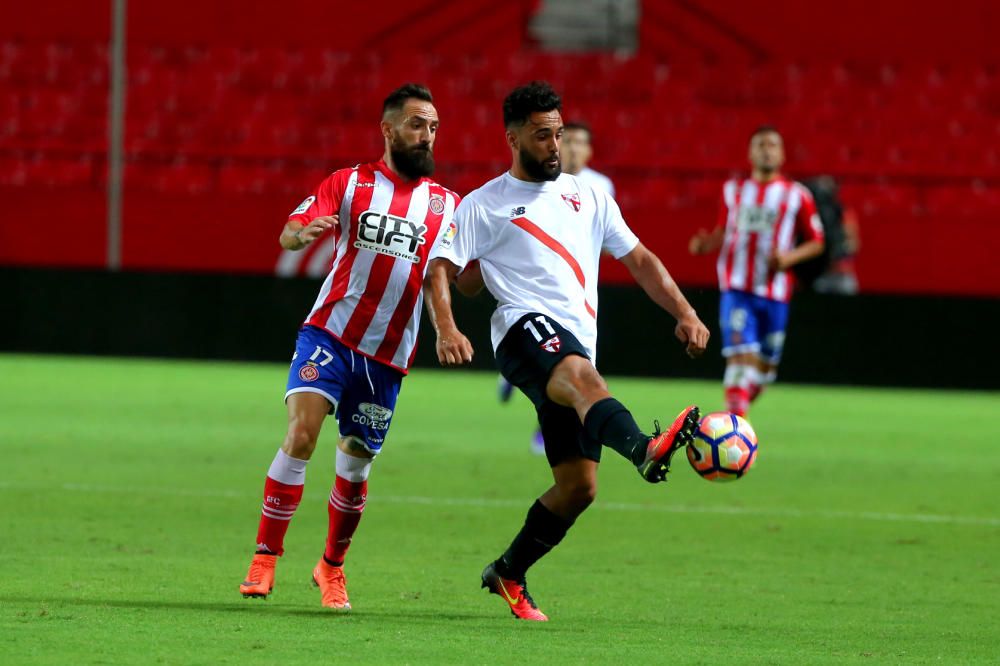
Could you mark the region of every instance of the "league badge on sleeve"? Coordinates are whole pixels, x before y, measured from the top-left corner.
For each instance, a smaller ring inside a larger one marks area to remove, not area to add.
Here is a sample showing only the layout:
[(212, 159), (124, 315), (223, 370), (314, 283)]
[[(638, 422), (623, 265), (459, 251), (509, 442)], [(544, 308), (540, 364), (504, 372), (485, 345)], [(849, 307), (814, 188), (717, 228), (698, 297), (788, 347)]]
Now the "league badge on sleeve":
[(440, 247), (447, 249), (452, 247), (454, 239), (458, 230), (456, 225), (454, 222), (450, 222), (449, 226), (442, 236), (440, 243)]
[(290, 215), (290, 216), (302, 214), (306, 213), (311, 206), (316, 200), (316, 196), (308, 196)]

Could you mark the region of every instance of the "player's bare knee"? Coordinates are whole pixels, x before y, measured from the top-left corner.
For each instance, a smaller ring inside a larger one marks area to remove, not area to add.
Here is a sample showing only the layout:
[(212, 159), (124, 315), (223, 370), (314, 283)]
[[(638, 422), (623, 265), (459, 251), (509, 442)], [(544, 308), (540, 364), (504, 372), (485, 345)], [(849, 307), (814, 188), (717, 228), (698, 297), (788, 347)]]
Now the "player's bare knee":
[(580, 511), (584, 510), (594, 502), (597, 494), (597, 484), (589, 480), (582, 480), (578, 483), (574, 484), (568, 489), (569, 499), (572, 504)]
[(750, 353), (738, 353), (740, 354), (735, 354), (729, 357), (728, 363), (742, 365), (756, 365), (757, 361), (757, 355)]
[(558, 487), (563, 501), (568, 507), (572, 507), (577, 514), (587, 508), (595, 500), (597, 492), (597, 484), (595, 479), (587, 477), (574, 478), (568, 479), (565, 477), (557, 481)]
[(319, 432), (317, 429), (311, 428), (296, 420), (289, 422), (289, 427), (283, 444), (282, 449), (289, 456), (300, 459), (309, 459), (314, 451), (318, 438)]
[(547, 393), (561, 403), (575, 406), (579, 402), (591, 400), (593, 395), (607, 391), (607, 385), (603, 378), (589, 360), (580, 356), (568, 356), (554, 368), (547, 385)]

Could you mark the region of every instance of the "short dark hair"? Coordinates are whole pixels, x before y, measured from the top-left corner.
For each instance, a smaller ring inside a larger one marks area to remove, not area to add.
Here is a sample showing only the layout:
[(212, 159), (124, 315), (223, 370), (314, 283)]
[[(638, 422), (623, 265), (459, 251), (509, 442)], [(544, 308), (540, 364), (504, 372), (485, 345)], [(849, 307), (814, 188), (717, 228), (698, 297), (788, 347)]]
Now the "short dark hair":
[(567, 131), (573, 130), (586, 132), (588, 136), (588, 139), (592, 138), (592, 132), (590, 127), (587, 123), (580, 121), (569, 121), (564, 124), (564, 130)]
[(775, 133), (782, 137), (781, 133), (775, 125), (769, 124), (762, 124), (755, 129), (749, 138), (751, 142), (755, 137), (761, 134), (768, 133)]
[(383, 103), (383, 116), (390, 111), (401, 111), (407, 99), (413, 98), (427, 102), (433, 103), (433, 98), (429, 89), (424, 85), (410, 82), (402, 85), (390, 93), (385, 99)]
[(503, 103), (503, 117), (505, 127), (522, 126), (533, 112), (544, 112), (562, 109), (561, 99), (548, 82), (542, 81), (533, 81), (525, 85), (514, 89), (506, 98)]

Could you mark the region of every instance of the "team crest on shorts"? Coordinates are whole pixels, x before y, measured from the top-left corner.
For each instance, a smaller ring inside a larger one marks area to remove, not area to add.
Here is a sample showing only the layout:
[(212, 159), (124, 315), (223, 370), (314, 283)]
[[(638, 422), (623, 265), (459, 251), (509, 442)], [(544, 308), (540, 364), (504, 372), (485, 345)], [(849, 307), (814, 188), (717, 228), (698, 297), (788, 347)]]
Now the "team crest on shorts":
[(431, 194), (428, 206), (431, 212), (436, 215), (440, 215), (444, 212), (445, 204), (443, 195), (437, 194)]
[(303, 381), (308, 382), (312, 382), (319, 378), (319, 370), (314, 364), (308, 364), (301, 367), (298, 373), (299, 378)]
[(581, 203), (579, 193), (574, 193), (572, 194), (561, 194), (562, 198), (568, 205), (572, 207), (575, 212), (580, 212)]
[(559, 351), (561, 347), (561, 339), (557, 336), (553, 336), (541, 344), (540, 348), (546, 351), (551, 353), (555, 353)]

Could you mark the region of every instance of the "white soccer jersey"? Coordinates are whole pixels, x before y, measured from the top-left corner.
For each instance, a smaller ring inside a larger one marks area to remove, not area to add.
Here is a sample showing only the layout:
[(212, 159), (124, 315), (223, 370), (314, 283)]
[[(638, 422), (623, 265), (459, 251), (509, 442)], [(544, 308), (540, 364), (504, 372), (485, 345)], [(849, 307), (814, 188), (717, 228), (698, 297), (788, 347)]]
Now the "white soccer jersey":
[(432, 252), (432, 258), (445, 258), (462, 268), (469, 262), (478, 258), (485, 285), (499, 303), (491, 321), (492, 343), (495, 350), (511, 326), (526, 313), (539, 312), (549, 316), (574, 333), (592, 358), (596, 360), (596, 330), (598, 266), (602, 248), (618, 259), (633, 250), (639, 241), (623, 220), (618, 206), (609, 195), (590, 186), (577, 177), (562, 173), (557, 180), (539, 183), (522, 181), (505, 172), (465, 197), (455, 212), (456, 233), (453, 239), (444, 241)]

